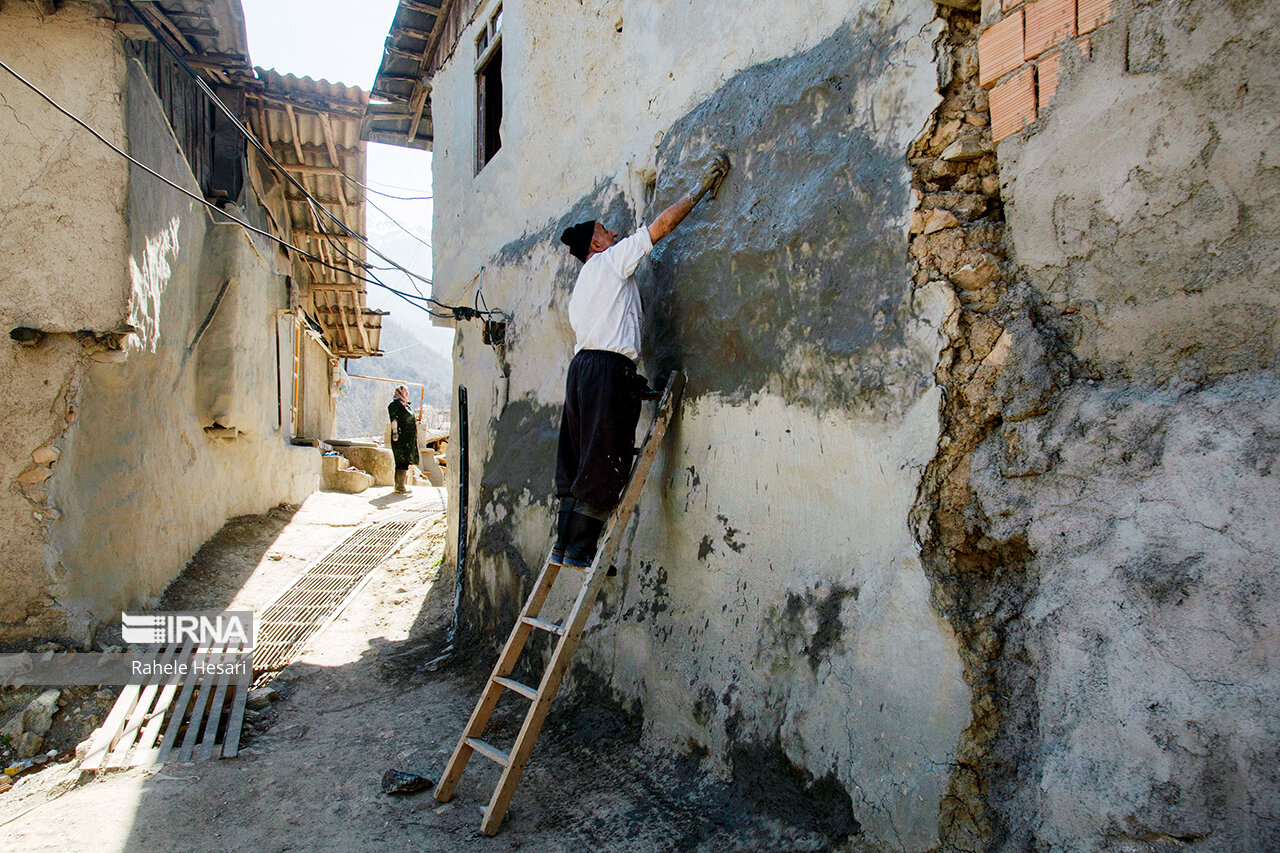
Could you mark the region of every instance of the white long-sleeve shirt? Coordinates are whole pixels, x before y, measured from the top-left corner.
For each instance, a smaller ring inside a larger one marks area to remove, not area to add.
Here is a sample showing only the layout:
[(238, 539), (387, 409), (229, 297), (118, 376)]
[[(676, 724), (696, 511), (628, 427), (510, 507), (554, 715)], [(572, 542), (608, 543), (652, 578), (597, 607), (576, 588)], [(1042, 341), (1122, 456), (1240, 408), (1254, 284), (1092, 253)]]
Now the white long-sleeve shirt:
[(642, 312), (638, 288), (632, 277), (638, 265), (654, 248), (647, 227), (641, 227), (637, 232), (604, 251), (591, 256), (580, 271), (569, 302), (569, 318), (576, 337), (575, 353), (587, 349), (617, 352), (635, 361), (639, 361)]

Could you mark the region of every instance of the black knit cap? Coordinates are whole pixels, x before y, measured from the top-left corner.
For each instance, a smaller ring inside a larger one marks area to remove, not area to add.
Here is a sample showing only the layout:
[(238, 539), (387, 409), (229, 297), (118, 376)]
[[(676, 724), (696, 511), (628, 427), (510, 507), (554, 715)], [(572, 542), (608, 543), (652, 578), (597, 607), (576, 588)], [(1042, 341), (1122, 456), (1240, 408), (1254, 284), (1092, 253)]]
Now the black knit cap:
[(560, 238), (562, 243), (569, 247), (571, 254), (581, 262), (585, 263), (590, 252), (590, 245), (595, 229), (595, 219), (579, 223), (564, 230)]

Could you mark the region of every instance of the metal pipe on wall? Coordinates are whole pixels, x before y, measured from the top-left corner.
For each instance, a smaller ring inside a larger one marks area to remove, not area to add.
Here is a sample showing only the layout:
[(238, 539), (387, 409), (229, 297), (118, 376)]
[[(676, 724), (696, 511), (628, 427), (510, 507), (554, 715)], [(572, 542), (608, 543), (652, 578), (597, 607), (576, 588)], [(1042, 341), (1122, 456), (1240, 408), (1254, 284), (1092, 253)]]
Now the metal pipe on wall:
[(465, 386), (458, 386), (459, 423), (458, 486), (457, 560), (453, 620), (446, 640), (451, 647), (456, 637), (459, 626), (466, 556), (468, 523), (467, 507), (468, 485), (468, 448), (469, 442), (468, 423), (467, 390)]

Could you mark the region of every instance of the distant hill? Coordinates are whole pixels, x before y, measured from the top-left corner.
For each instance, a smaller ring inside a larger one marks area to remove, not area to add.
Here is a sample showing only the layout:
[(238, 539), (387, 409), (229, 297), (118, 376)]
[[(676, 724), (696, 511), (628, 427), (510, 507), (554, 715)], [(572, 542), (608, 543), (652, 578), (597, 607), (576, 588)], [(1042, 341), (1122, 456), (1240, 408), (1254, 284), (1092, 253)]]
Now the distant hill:
[[(383, 318), (380, 346), (386, 355), (376, 358), (361, 358), (348, 361), (348, 369), (352, 373), (426, 384), (425, 401), (427, 408), (424, 418), (429, 422), (434, 414), (441, 415), (449, 410), (452, 390), (452, 364), (449, 356), (425, 343), (411, 331), (388, 316)], [(349, 377), (338, 402), (335, 437), (352, 438), (363, 436), (382, 436), (387, 419), (387, 405), (392, 399), (394, 384)], [(410, 384), (410, 398), (416, 413), (419, 404), (421, 389)]]

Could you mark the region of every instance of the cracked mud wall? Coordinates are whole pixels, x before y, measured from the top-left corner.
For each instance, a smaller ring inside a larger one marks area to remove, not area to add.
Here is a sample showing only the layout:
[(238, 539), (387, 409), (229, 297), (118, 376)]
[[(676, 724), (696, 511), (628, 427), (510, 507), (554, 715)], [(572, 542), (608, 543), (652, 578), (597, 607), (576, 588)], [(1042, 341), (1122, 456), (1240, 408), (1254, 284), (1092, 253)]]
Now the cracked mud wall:
[[(289, 447), (277, 426), (275, 311), (288, 305), (282, 277), (274, 272), (273, 251), (256, 247), (237, 226), (213, 225), (204, 210), (143, 173), (119, 169), (120, 160), (98, 163), (101, 145), (71, 126), (57, 124), (43, 104), (25, 103), (22, 114), (44, 122), (36, 139), (75, 151), (47, 181), (36, 163), (6, 159), (6, 170), (61, 199), (67, 191), (49, 183), (75, 185), (75, 209), (58, 211), (58, 200), (34, 196), (23, 203), (41, 227), (35, 236), (5, 220), (1, 233), (29, 263), (17, 275), (4, 272), (3, 297), (19, 299), (26, 313), (5, 306), (9, 327), (26, 323), (46, 332), (35, 348), (9, 342), (6, 396), (12, 403), (4, 424), (8, 482), (0, 635), (8, 639), (58, 633), (82, 641), (96, 623), (118, 619), (119, 609), (149, 605), (207, 537), (231, 515), (263, 511), (282, 501), (298, 501), (315, 488), (320, 463), (313, 449)], [(115, 133), (130, 153), (198, 193), (143, 70), (124, 59), (122, 44), (108, 26), (66, 3), (49, 19), (11, 19), (9, 3), (0, 20), (43, 48), (33, 58), (32, 77), (46, 83), (85, 63), (119, 70), (98, 95), (115, 110), (113, 121), (82, 109), (92, 123)], [(236, 439), (211, 439), (201, 389), (215, 379), (233, 390)], [(199, 348), (188, 358), (185, 351), (223, 281), (233, 282), (207, 336), (215, 341), (233, 331), (235, 344), (225, 358)], [(41, 65), (77, 42), (47, 38), (46, 27), (90, 40), (93, 48), (66, 65)], [(112, 244), (110, 256), (90, 259), (77, 254), (80, 237)], [(55, 265), (43, 250), (53, 246), (73, 247)], [(25, 292), (25, 281), (50, 281), (50, 292)], [(79, 311), (69, 331), (61, 329), (58, 312)], [(74, 285), (74, 300), (58, 295), (62, 285)], [(105, 198), (119, 200), (106, 214), (97, 207)], [(332, 414), (327, 390), (316, 404)], [(96, 77), (77, 71), (66, 84)]]
[[(645, 373), (656, 380), (675, 367), (690, 373), (684, 409), (650, 478), (629, 537), (577, 660), (624, 705), (642, 709), (646, 736), (655, 746), (705, 757), (707, 767), (748, 782), (774, 778), (800, 808), (820, 811), (831, 842), (923, 851), (940, 843), (943, 804), (971, 704), (957, 636), (935, 606), (910, 523), (922, 474), (938, 446), (941, 396), (933, 375), (959, 304), (947, 283), (915, 282), (908, 248), (915, 198), (906, 153), (939, 104), (935, 43), (944, 31), (933, 3), (819, 4), (804, 17), (756, 4), (727, 18), (698, 3), (685, 10), (618, 2), (586, 4), (570, 15), (539, 2), (504, 8), (504, 147), (478, 175), (474, 170), (471, 27), (433, 83), (436, 193), (458, 201), (436, 208), (437, 296), (470, 305), (477, 289), (513, 316), (503, 354), (483, 345), (474, 324), (460, 324), (455, 344), (456, 381), (469, 387), (472, 456), (466, 622), (470, 637), (495, 646), (504, 637), (550, 543), (555, 435), (573, 341), (565, 310), (578, 265), (556, 240), (563, 226), (596, 215), (623, 232), (647, 222), (691, 184), (717, 146), (732, 151), (736, 165), (718, 200), (700, 208), (657, 250), (639, 278), (647, 310)], [(707, 16), (715, 17), (718, 38), (706, 39)]]
[[(47, 504), (47, 493), (59, 459), (62, 438), (77, 416), (79, 383), (89, 362), (110, 357), (119, 340), (106, 334), (126, 318), (129, 289), (125, 218), (127, 165), (6, 73), (0, 81), (0, 253), (0, 316), (3, 320), (4, 405), (0, 421), (0, 518), (0, 589), (0, 635), (46, 634), (61, 628), (44, 556), (44, 540), (57, 509)], [(102, 23), (88, 3), (67, 2), (54, 17), (40, 18), (34, 4), (6, 4), (0, 15), (0, 49), (9, 64), (120, 145), (126, 141), (122, 96), (126, 64), (109, 23)], [(15, 327), (37, 329), (45, 334), (37, 347), (20, 346), (6, 334)]]
[(942, 439), (916, 509), (936, 600), (963, 640), (966, 679), (975, 690), (974, 723), (966, 733), (948, 800), (957, 818), (948, 840), (957, 849), (1042, 850), (1275, 849), (1280, 735), (1277, 622), (1280, 497), (1272, 473), (1280, 448), (1276, 311), (1280, 238), (1272, 212), (1280, 195), (1280, 144), (1276, 143), (1280, 47), (1274, 5), (1180, 0), (1117, 2), (1113, 21), (1090, 35), (1092, 58), (1069, 55), (1056, 94), (1032, 127), (999, 143), (998, 161), (1007, 232), (987, 248), (991, 258), (948, 273), (964, 308), (938, 375), (947, 395)]

